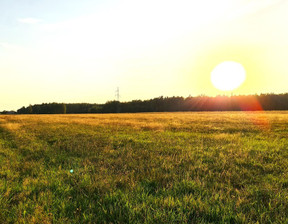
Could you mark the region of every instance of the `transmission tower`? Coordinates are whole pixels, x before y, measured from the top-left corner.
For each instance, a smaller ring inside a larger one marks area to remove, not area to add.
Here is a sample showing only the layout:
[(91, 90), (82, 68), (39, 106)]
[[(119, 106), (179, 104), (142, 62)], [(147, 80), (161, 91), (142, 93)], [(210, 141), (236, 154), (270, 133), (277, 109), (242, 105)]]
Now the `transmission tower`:
[(120, 101), (119, 87), (117, 87), (115, 94), (116, 100), (119, 101)]

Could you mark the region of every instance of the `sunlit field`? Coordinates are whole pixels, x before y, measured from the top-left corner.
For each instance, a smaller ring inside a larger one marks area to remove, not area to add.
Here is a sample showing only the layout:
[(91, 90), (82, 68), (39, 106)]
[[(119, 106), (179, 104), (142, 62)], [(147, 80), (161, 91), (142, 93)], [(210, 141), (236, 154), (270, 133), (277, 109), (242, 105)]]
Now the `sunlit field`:
[(210, 112), (188, 113), (160, 113), (76, 115), (0, 115), (0, 223), (258, 223), (288, 223), (288, 112)]

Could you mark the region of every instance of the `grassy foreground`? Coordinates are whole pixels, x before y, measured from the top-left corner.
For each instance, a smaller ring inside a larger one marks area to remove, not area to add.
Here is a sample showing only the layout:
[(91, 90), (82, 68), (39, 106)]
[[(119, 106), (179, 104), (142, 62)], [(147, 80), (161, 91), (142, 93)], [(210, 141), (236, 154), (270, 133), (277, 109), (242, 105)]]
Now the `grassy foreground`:
[(32, 115), (0, 116), (0, 223), (217, 223), (288, 223), (288, 112), (255, 112), (251, 113), (237, 112), (204, 112), (202, 113), (165, 113), (97, 115)]

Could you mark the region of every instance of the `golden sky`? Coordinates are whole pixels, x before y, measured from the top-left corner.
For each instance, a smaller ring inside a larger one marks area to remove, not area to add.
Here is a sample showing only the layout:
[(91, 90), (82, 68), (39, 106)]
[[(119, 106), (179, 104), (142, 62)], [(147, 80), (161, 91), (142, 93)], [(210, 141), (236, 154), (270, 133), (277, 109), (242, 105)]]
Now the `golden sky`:
[(138, 1), (126, 0), (118, 1), (107, 0), (103, 1), (81, 0), (53, 0), (49, 1), (39, 0), (2, 0), (0, 4), (1, 11), (0, 18), (0, 73), (1, 77), (0, 90), (0, 110), (16, 109), (31, 104), (55, 102), (73, 103), (77, 102), (100, 103), (115, 99), (115, 90), (119, 86), (121, 102), (136, 99), (148, 99), (160, 96), (196, 96), (202, 94), (213, 96), (219, 94), (230, 94), (216, 89), (212, 84), (210, 78), (211, 72), (216, 65), (226, 60), (240, 62), (246, 68), (246, 81), (232, 94), (277, 93), (287, 92), (288, 74), (288, 33), (287, 29), (288, 19), (288, 0), (204, 0), (200, 1), (188, 0), (153, 0)]

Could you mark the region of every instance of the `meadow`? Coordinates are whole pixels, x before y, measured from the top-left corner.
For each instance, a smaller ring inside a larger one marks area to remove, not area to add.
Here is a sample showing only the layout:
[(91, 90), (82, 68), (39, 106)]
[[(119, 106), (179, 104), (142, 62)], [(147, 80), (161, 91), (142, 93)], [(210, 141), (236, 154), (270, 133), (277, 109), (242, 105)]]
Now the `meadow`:
[(288, 223), (288, 112), (275, 112), (201, 112), (114, 114), (52, 115), (0, 115), (0, 223), (162, 223)]

